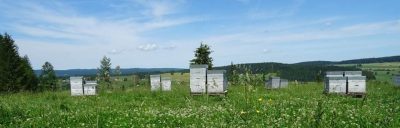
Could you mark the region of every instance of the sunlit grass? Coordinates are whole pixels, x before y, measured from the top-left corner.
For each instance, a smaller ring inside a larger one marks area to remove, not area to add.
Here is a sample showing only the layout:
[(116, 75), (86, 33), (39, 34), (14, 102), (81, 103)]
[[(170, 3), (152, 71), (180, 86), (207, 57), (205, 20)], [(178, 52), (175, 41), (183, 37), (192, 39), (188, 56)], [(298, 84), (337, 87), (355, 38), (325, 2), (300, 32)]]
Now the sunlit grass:
[(226, 97), (214, 96), (190, 96), (188, 85), (174, 83), (171, 92), (150, 92), (150, 86), (133, 86), (124, 90), (116, 89), (111, 92), (102, 91), (97, 96), (71, 97), (69, 91), (57, 92), (47, 92), (35, 94), (29, 93), (5, 94), (0, 96), (0, 127), (95, 127), (99, 126), (110, 127), (167, 127), (285, 127), (400, 127), (400, 89), (377, 82), (368, 82), (368, 95), (364, 98), (353, 98), (348, 96), (332, 95), (322, 95), (322, 84), (312, 83), (305, 85), (290, 85), (289, 88), (277, 90), (267, 90), (261, 86), (256, 86), (247, 91), (247, 97), (243, 86), (230, 86)]

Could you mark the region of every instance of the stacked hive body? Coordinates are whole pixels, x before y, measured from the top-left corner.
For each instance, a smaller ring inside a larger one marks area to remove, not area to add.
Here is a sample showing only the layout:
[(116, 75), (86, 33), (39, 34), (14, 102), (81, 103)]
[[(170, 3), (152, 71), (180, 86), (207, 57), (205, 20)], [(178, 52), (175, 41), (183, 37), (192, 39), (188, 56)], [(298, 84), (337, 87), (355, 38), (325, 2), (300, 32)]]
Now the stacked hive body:
[(366, 91), (366, 77), (364, 76), (350, 76), (352, 77), (347, 77), (347, 84), (348, 88), (347, 93), (350, 94), (364, 94)]
[(208, 70), (207, 73), (207, 92), (210, 94), (221, 94), (226, 93), (227, 85), (226, 71), (224, 70)]
[(398, 87), (400, 87), (400, 75), (396, 75), (398, 76), (394, 76), (393, 81), (394, 79), (394, 85)]
[(280, 79), (280, 88), (284, 88), (288, 87), (288, 83), (289, 83), (287, 79)]
[(325, 88), (324, 92), (327, 93), (334, 93), (349, 94), (360, 95), (365, 94), (366, 90), (366, 78), (367, 77), (363, 76), (361, 71), (332, 71), (330, 72), (326, 72), (325, 83)]
[(190, 89), (192, 94), (197, 94), (206, 93), (206, 89), (207, 75), (207, 69), (208, 65), (191, 65), (190, 68)]
[(282, 79), (279, 77), (270, 77), (270, 78), (266, 83), (266, 88), (269, 89), (285, 88), (288, 86), (288, 80), (286, 79)]
[(218, 95), (222, 94), (226, 94), (227, 90), (227, 84), (226, 71), (224, 70), (207, 70), (208, 65), (191, 65), (190, 68), (190, 86), (191, 94), (204, 94), (206, 93), (211, 95), (214, 94), (218, 94)]
[(83, 77), (70, 77), (70, 83), (71, 95), (73, 96), (77, 96), (85, 94), (83, 92)]
[(96, 95), (96, 90), (97, 82), (95, 81), (85, 81), (85, 84), (83, 85), (84, 91), (84, 95)]
[(161, 79), (160, 75), (150, 75), (150, 79), (151, 91), (159, 91), (161, 87)]
[(169, 77), (162, 77), (161, 80), (162, 90), (165, 91), (170, 91), (171, 89), (171, 78)]
[(70, 77), (71, 94), (72, 96), (85, 95), (96, 95), (96, 90), (97, 82), (95, 81), (85, 81), (84, 82), (83, 77)]
[(329, 76), (331, 77), (326, 77), (325, 80), (325, 92), (330, 93), (341, 93), (345, 94), (346, 92), (346, 77), (340, 76)]

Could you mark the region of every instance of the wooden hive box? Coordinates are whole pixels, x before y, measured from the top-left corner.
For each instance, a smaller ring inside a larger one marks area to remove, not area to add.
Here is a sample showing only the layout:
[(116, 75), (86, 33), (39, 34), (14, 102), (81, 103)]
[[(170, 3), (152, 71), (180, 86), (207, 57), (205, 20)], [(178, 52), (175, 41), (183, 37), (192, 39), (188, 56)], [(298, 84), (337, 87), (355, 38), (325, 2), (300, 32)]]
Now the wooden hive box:
[(207, 73), (207, 93), (210, 94), (225, 94), (227, 90), (227, 84), (226, 71), (224, 70), (208, 70)]
[(150, 75), (150, 79), (151, 91), (159, 91), (161, 87), (161, 79), (160, 75)]
[(207, 75), (207, 71), (208, 65), (190, 65), (190, 88), (191, 94), (202, 94), (206, 93), (206, 89)]

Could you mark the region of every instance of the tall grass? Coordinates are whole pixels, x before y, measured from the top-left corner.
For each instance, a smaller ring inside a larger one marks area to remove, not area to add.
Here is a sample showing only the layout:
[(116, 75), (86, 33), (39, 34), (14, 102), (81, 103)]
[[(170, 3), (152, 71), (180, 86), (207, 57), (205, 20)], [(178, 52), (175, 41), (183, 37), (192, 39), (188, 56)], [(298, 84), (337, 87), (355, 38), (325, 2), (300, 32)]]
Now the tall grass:
[(69, 91), (55, 92), (4, 94), (0, 96), (0, 127), (341, 127), (400, 127), (400, 89), (378, 82), (368, 82), (368, 95), (364, 98), (354, 98), (346, 96), (322, 94), (322, 84), (312, 83), (305, 85), (291, 85), (287, 88), (276, 90), (266, 90), (262, 85), (247, 85), (252, 88), (244, 90), (242, 86), (230, 86), (227, 97), (212, 96), (190, 96), (187, 83), (179, 84), (173, 81), (172, 92), (151, 92), (149, 86), (129, 86), (124, 90), (102, 91), (96, 96), (75, 97), (70, 95)]

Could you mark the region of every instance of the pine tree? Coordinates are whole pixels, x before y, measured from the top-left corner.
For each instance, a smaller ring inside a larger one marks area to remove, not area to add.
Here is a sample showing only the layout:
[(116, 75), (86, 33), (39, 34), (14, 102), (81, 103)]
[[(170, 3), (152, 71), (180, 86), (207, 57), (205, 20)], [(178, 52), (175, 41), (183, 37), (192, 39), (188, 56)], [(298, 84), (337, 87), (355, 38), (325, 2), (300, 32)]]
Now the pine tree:
[(118, 65), (117, 65), (114, 71), (114, 75), (116, 76), (119, 81), (121, 79), (119, 78), (121, 74), (120, 66)]
[(23, 57), (23, 58), (19, 56), (18, 49), (18, 48), (15, 44), (14, 40), (11, 37), (11, 36), (6, 33), (3, 35), (0, 34), (0, 91), (15, 92), (37, 86), (36, 76), (34, 74), (32, 68), (29, 63), (29, 60), (27, 56)]
[(14, 91), (18, 91), (20, 86), (20, 81), (23, 80), (18, 77), (18, 76), (20, 69), (19, 65), (21, 60), (19, 55), (18, 52), (18, 48), (14, 43), (14, 41), (7, 33), (3, 35), (5, 36), (1, 36), (1, 49), (0, 60), (2, 61), (1, 64), (1, 72), (0, 76), (1, 76), (2, 91), (8, 91), (6, 92)]
[(50, 89), (54, 91), (57, 90), (57, 78), (55, 73), (54, 68), (51, 63), (47, 62), (46, 61), (42, 67), (42, 72), (40, 76), (40, 85), (42, 90), (46, 89)]
[(28, 56), (25, 55), (22, 59), (21, 62), (21, 69), (23, 69), (24, 73), (23, 72), (22, 76), (24, 80), (25, 81), (22, 81), (23, 88), (24, 90), (35, 91), (38, 89), (38, 80), (31, 66)]
[(213, 58), (209, 55), (213, 52), (209, 49), (211, 48), (206, 44), (201, 43), (199, 48), (196, 49), (195, 54), (195, 58), (190, 61), (192, 65), (193, 64), (206, 64), (208, 65), (208, 69), (212, 69), (213, 63), (212, 65)]
[(111, 65), (111, 59), (106, 57), (105, 55), (102, 60), (100, 62), (101, 65), (100, 66), (98, 69), (98, 76), (100, 80), (101, 81), (106, 82), (108, 86), (109, 87), (110, 87), (111, 81), (110, 81)]

